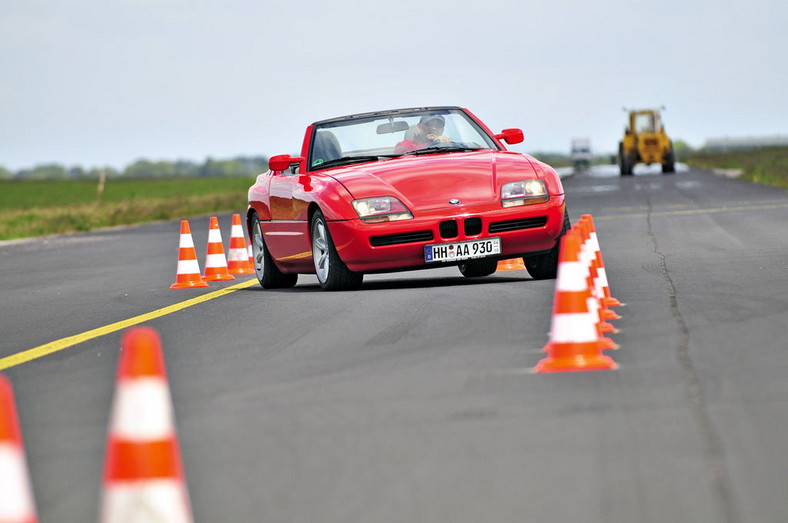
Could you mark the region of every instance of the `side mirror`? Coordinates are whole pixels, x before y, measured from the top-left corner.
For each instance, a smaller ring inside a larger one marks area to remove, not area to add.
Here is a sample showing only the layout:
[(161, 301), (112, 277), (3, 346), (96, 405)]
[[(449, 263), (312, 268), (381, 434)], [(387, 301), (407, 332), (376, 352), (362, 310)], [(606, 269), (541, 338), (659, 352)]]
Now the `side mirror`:
[(301, 157), (293, 157), (289, 155), (285, 154), (283, 155), (278, 155), (270, 157), (268, 164), (270, 170), (276, 172), (283, 171), (289, 168), (293, 163), (299, 163), (305, 159)]
[(515, 144), (520, 143), (524, 141), (524, 134), (522, 130), (515, 128), (508, 129), (503, 129), (501, 133), (493, 136), (498, 140), (502, 140), (509, 144)]

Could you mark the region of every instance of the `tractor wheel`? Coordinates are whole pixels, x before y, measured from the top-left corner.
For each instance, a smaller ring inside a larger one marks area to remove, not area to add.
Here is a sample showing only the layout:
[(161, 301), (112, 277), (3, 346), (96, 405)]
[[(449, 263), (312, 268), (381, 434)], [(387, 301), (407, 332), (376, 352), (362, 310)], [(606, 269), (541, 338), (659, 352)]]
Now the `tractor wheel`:
[(675, 155), (672, 142), (671, 141), (669, 152), (664, 156), (662, 164), (662, 174), (670, 174), (675, 173)]
[(632, 170), (634, 163), (630, 155), (628, 154), (624, 154), (623, 145), (620, 141), (619, 148), (619, 152), (618, 157), (621, 177), (622, 176), (632, 175)]

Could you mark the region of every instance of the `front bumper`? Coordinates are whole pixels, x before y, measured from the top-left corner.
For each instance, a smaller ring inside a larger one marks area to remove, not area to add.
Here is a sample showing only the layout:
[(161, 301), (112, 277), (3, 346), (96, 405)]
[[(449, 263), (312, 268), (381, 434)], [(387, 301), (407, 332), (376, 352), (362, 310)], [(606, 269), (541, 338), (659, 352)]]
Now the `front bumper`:
[(357, 272), (370, 272), (426, 268), (436, 266), (424, 261), (424, 246), (430, 244), (450, 243), (500, 236), (502, 251), (498, 258), (507, 258), (548, 251), (554, 247), (563, 229), (565, 206), (565, 197), (558, 194), (545, 203), (504, 209), (498, 204), (462, 207), (449, 214), (443, 209), (417, 215), (413, 219), (379, 224), (367, 224), (359, 220), (332, 221), (328, 223), (332, 238), (340, 257), (350, 270)]

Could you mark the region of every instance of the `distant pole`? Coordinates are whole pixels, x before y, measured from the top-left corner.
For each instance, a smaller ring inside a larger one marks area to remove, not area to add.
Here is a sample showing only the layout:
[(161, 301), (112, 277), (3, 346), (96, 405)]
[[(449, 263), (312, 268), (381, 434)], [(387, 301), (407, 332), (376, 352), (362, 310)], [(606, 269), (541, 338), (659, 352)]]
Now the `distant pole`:
[(97, 198), (96, 203), (100, 203), (103, 195), (106, 179), (106, 170), (102, 168), (99, 174), (99, 179), (97, 189)]

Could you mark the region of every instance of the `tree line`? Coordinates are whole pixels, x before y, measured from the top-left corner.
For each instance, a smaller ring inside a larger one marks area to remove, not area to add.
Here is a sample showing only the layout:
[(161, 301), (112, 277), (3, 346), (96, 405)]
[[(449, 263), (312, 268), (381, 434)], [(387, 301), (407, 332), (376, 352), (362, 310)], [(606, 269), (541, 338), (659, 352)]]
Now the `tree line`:
[(0, 180), (98, 180), (102, 175), (108, 178), (132, 178), (136, 179), (186, 177), (221, 177), (226, 176), (249, 177), (267, 171), (268, 158), (263, 156), (241, 157), (224, 160), (208, 158), (202, 163), (184, 160), (173, 161), (155, 161), (140, 159), (121, 170), (110, 167), (95, 167), (87, 169), (80, 166), (67, 167), (59, 164), (42, 164), (29, 169), (22, 169), (15, 172), (0, 166)]

